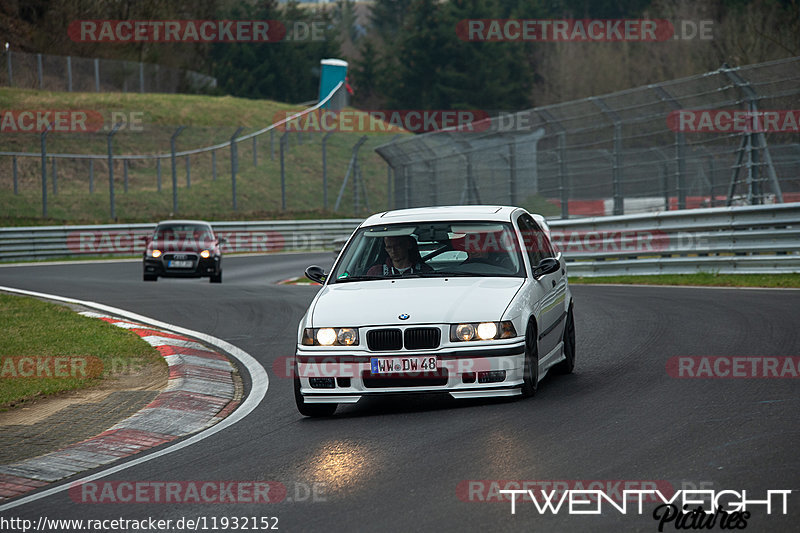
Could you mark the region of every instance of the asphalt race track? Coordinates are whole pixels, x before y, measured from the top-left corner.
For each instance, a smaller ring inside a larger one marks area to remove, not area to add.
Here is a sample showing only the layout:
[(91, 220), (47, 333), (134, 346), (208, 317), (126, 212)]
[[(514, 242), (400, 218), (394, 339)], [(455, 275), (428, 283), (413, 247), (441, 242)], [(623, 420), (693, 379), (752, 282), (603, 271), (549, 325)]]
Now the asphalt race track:
[[(605, 286), (573, 286), (578, 357), (574, 375), (545, 377), (535, 398), (522, 401), (457, 401), (433, 396), (413, 399), (381, 398), (341, 408), (333, 419), (303, 419), (295, 409), (291, 380), (275, 375), (273, 361), (293, 354), (298, 321), (318, 288), (274, 284), (314, 263), (330, 267), (332, 254), (288, 254), (225, 258), (223, 284), (214, 286), (206, 280), (161, 279), (156, 283), (142, 283), (140, 262), (113, 262), (0, 268), (0, 285), (99, 302), (219, 337), (250, 353), (269, 371), (267, 395), (255, 411), (238, 423), (192, 446), (106, 477), (101, 481), (278, 481), (287, 487), (287, 499), (271, 504), (125, 503), (103, 504), (76, 503), (64, 492), (1, 513), (4, 518), (171, 519), (206, 517), (206, 526), (225, 517), (278, 517), (279, 531), (659, 531), (649, 502), (640, 516), (634, 505), (624, 515), (607, 504), (600, 515), (540, 514), (529, 500), (518, 502), (514, 516), (509, 501), (476, 502), (491, 480), (564, 480), (574, 489), (576, 482), (650, 481), (677, 489), (747, 490), (749, 499), (763, 500), (768, 490), (800, 489), (800, 382), (797, 378), (677, 379), (666, 371), (669, 358), (683, 356), (800, 356), (800, 291)], [(799, 531), (800, 495), (791, 493), (786, 516), (778, 505), (769, 516), (762, 505), (753, 507), (746, 531)], [(677, 531), (672, 522), (663, 531)]]

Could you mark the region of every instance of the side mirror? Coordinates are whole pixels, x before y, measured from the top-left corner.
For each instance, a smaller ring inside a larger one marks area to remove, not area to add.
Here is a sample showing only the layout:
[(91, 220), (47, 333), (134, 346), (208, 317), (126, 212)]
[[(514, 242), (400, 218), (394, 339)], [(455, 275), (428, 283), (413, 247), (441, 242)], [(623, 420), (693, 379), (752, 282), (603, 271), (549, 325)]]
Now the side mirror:
[(559, 262), (554, 258), (545, 258), (534, 268), (533, 272), (533, 276), (537, 278), (541, 276), (553, 273), (559, 270), (560, 266)]
[(324, 285), (327, 276), (322, 268), (315, 265), (313, 265), (306, 268), (305, 273), (306, 277), (311, 280)]
[(221, 237), (217, 239), (220, 246), (224, 245), (228, 243), (228, 241), (225, 237)]

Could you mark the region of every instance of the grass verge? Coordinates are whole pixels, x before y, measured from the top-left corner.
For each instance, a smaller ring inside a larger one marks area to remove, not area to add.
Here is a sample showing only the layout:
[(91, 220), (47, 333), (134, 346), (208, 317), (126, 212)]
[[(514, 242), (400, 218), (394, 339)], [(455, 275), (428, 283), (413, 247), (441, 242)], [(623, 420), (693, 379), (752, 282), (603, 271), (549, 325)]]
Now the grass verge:
[(124, 373), (134, 372), (150, 364), (165, 364), (159, 352), (133, 333), (96, 319), (82, 316), (66, 307), (32, 298), (0, 293), (0, 314), (3, 318), (3, 333), (0, 337), (0, 410), (4, 411), (27, 401), (68, 391), (90, 387)]
[[(173, 173), (171, 160), (128, 160), (127, 165), (118, 159), (114, 165), (115, 219), (111, 220), (109, 170), (106, 157), (109, 128), (117, 116), (136, 117), (113, 137), (114, 155), (169, 154), (171, 138), (178, 126), (187, 126), (175, 140), (177, 151), (227, 143), (240, 126), (246, 135), (303, 108), (273, 101), (211, 96), (118, 93), (60, 93), (0, 87), (0, 109), (23, 110), (67, 110), (99, 112), (105, 123), (99, 131), (81, 133), (51, 132), (46, 138), (47, 153), (104, 155), (100, 160), (61, 158), (47, 160), (47, 217), (42, 216), (42, 170), (40, 157), (17, 157), (17, 192), (12, 184), (14, 163), (9, 155), (0, 157), (0, 226), (150, 222), (172, 217), (217, 220), (298, 219), (363, 216), (387, 207), (387, 165), (373, 149), (395, 137), (392, 132), (337, 132), (325, 140), (326, 172), (323, 180), (322, 133), (287, 133), (282, 166), (280, 152), (282, 132), (268, 133), (237, 144), (236, 206), (233, 210), (233, 188), (230, 146), (201, 154), (176, 158), (174, 175), (178, 208), (173, 210)], [(41, 137), (40, 133), (3, 133), (3, 150), (40, 153)], [(364, 135), (366, 140), (359, 153), (360, 187), (356, 191), (352, 174), (345, 183), (354, 144)]]
[(591, 277), (570, 277), (569, 282), (575, 284), (633, 284), (656, 285), (707, 286), (740, 287), (796, 288), (800, 288), (800, 274), (731, 274), (697, 273), (696, 274), (670, 275), (646, 275)]

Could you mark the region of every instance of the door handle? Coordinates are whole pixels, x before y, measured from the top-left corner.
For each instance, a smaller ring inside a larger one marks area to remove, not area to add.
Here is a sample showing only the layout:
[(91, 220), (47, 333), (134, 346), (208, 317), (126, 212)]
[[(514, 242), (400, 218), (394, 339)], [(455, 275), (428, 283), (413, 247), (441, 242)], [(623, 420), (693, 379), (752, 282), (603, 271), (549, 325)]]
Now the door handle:
[(556, 283), (556, 281), (554, 280), (552, 280), (552, 286), (555, 287)]

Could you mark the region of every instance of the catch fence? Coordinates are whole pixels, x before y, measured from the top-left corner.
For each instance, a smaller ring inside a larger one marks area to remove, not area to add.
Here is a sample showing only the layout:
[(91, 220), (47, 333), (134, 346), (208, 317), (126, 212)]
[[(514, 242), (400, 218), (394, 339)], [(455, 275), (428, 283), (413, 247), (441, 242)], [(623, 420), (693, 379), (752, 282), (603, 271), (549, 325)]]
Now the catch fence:
[(703, 207), (768, 204), (800, 200), (800, 56), (788, 59), (738, 68), (723, 67), (714, 72), (565, 103), (539, 107), (515, 113), (495, 113), (492, 118), (441, 131), (394, 140), (375, 149), (394, 170), (391, 204), (396, 208), (454, 204), (515, 204), (552, 217), (612, 215)]

